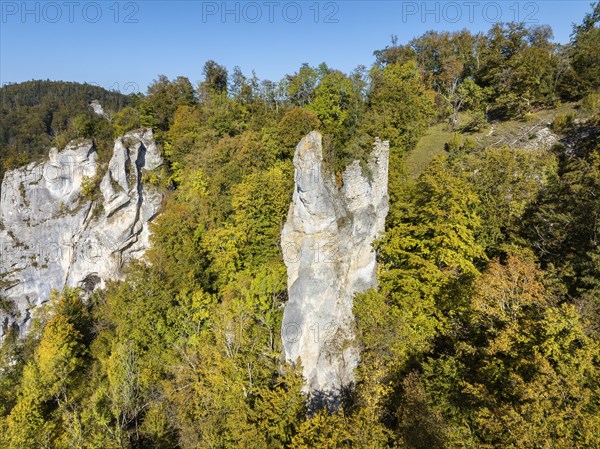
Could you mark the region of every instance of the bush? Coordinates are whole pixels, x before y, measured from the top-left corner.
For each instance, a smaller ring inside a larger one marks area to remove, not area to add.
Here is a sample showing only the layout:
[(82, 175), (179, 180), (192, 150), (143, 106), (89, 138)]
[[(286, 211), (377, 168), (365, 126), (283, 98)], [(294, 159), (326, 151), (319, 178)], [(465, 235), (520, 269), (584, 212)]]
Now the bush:
[(467, 123), (463, 129), (463, 131), (468, 132), (478, 132), (486, 128), (488, 124), (486, 116), (483, 110), (472, 111), (469, 122)]
[(560, 133), (572, 128), (574, 122), (574, 118), (575, 118), (573, 113), (569, 113), (567, 114), (563, 114), (556, 116), (552, 124), (552, 129), (556, 132)]
[(92, 201), (95, 197), (99, 189), (99, 180), (95, 177), (90, 177), (84, 176), (81, 185), (81, 196), (87, 200)]
[(293, 155), (295, 148), (303, 137), (305, 137), (308, 133), (321, 127), (321, 123), (315, 112), (300, 108), (294, 108), (287, 112), (279, 122), (277, 131), (280, 143), (286, 151), (286, 156)]
[(600, 114), (600, 90), (598, 90), (590, 93), (582, 99), (581, 105), (583, 110), (590, 113), (594, 115)]
[(453, 133), (451, 137), (450, 141), (445, 144), (445, 150), (450, 153), (452, 153), (460, 151), (463, 145), (463, 137), (458, 133)]

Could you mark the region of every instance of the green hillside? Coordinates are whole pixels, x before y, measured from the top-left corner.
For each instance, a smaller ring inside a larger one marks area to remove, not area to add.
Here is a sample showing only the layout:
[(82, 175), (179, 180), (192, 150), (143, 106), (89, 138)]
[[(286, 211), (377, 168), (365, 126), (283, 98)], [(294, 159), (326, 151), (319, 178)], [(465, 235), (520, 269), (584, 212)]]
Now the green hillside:
[[(152, 247), (141, 260), (127, 265), (127, 277), (82, 300), (78, 290), (64, 289), (37, 311), (25, 339), (7, 326), (0, 354), (0, 448), (166, 449), (233, 448), (409, 448), (600, 448), (600, 240), (600, 4), (596, 3), (582, 24), (575, 25), (569, 45), (556, 44), (548, 27), (511, 23), (493, 25), (487, 33), (431, 31), (403, 45), (393, 44), (375, 52), (376, 64), (347, 74), (326, 65), (303, 65), (280, 81), (261, 80), (212, 61), (206, 62), (197, 87), (189, 79), (160, 77), (135, 100), (84, 85), (41, 83), (43, 95), (36, 93), (37, 83), (2, 88), (10, 98), (1, 113), (3, 167), (9, 168), (39, 156), (50, 143), (65, 144), (70, 138), (89, 137), (107, 146), (112, 138), (139, 127), (152, 127), (167, 164), (161, 174), (146, 180), (166, 193), (162, 211), (152, 225)], [(300, 365), (285, 362), (281, 334), (282, 312), (287, 299), (287, 278), (280, 241), (294, 186), (292, 155), (300, 139), (315, 128), (324, 134), (326, 165), (342, 183), (342, 168), (353, 159), (364, 160), (377, 136), (390, 142), (390, 207), (384, 236), (376, 242), (378, 287), (354, 297), (356, 343), (362, 352), (355, 384), (346, 386), (340, 410), (307, 410)], [(95, 117), (87, 105), (96, 95), (110, 115)], [(10, 305), (0, 298), (0, 308), (10, 311)]]

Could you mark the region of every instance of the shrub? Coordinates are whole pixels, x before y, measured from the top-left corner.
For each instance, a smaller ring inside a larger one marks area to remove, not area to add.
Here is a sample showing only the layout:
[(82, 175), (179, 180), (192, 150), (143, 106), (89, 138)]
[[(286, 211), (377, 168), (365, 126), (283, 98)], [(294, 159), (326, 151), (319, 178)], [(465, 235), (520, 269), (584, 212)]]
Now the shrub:
[(590, 93), (582, 99), (581, 105), (583, 110), (590, 113), (594, 115), (600, 114), (600, 90), (598, 90)]
[(571, 128), (574, 123), (574, 114), (570, 113), (566, 114), (563, 114), (556, 116), (552, 124), (552, 129), (556, 132), (560, 133)]

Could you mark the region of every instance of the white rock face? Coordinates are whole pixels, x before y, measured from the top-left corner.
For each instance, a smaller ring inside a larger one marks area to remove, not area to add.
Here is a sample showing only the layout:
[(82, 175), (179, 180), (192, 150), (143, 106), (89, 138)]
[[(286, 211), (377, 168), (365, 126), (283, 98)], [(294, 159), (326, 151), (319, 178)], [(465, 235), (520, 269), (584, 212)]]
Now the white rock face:
[(51, 289), (61, 289), (65, 286), (77, 286), (87, 291), (103, 285), (105, 280), (122, 278), (121, 268), (127, 260), (140, 257), (148, 246), (149, 235), (148, 224), (157, 214), (163, 197), (154, 187), (142, 183), (142, 172), (153, 170), (162, 165), (162, 158), (156, 147), (151, 130), (146, 129), (129, 133), (115, 141), (114, 151), (106, 173), (100, 183), (100, 200), (90, 201), (82, 195), (82, 190), (98, 172), (97, 155), (91, 141), (70, 144), (60, 153), (54, 148), (50, 150), (49, 160), (43, 163), (34, 163), (6, 173), (2, 183), (0, 202), (0, 296), (4, 305), (0, 311), (0, 322), (3, 336), (8, 326), (17, 326), (21, 332), (26, 332), (32, 309), (49, 299)]
[(90, 103), (90, 107), (93, 109), (94, 113), (100, 116), (105, 117), (106, 115), (105, 111), (104, 111), (102, 106), (98, 100), (94, 100)]
[(302, 361), (306, 392), (318, 405), (338, 406), (341, 391), (352, 386), (359, 355), (354, 340), (353, 295), (376, 285), (376, 259), (371, 242), (384, 231), (385, 219), (389, 209), (387, 188), (388, 178), (389, 143), (377, 140), (368, 163), (368, 173), (364, 173), (358, 160), (351, 164), (343, 174), (343, 188), (337, 189), (333, 175), (323, 172), (322, 137), (318, 132), (312, 132), (297, 145), (294, 158), (295, 174), (295, 189), (287, 220), (282, 232), (281, 240), (285, 263), (287, 267), (289, 300), (285, 308), (282, 326), (282, 335), (286, 359), (291, 362)]
[(549, 150), (555, 145), (559, 143), (559, 139), (557, 135), (553, 133), (551, 129), (547, 127), (545, 127), (536, 131), (534, 135), (529, 137), (529, 140), (525, 142), (522, 146), (525, 149), (536, 150), (540, 149)]

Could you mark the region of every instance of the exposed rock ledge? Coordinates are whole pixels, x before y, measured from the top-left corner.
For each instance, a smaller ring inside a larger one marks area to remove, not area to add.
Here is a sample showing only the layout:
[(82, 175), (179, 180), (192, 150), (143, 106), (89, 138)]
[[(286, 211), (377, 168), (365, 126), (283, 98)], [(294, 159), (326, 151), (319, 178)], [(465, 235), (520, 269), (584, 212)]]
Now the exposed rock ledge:
[(389, 209), (387, 188), (388, 178), (389, 143), (376, 140), (368, 165), (368, 173), (364, 173), (358, 161), (352, 162), (343, 175), (343, 187), (338, 189), (333, 175), (323, 171), (322, 136), (316, 132), (312, 132), (297, 145), (294, 158), (295, 174), (295, 189), (287, 220), (282, 232), (281, 240), (285, 263), (287, 267), (289, 300), (285, 308), (282, 326), (282, 335), (286, 359), (291, 362), (301, 359), (305, 381), (305, 393), (309, 393), (312, 407), (327, 406), (334, 409), (338, 406), (342, 390), (351, 388), (359, 356), (354, 340), (353, 294), (376, 286), (376, 259), (371, 242), (384, 231), (385, 219)]
[(162, 164), (162, 158), (158, 151), (150, 128), (129, 133), (115, 141), (113, 154), (106, 173), (100, 183), (101, 199), (94, 201), (86, 200), (82, 193), (82, 183), (95, 176), (98, 168), (96, 151), (91, 141), (72, 143), (59, 153), (55, 148), (50, 150), (48, 162), (35, 163), (7, 172), (2, 182), (0, 202), (0, 297), (1, 301), (0, 320), (3, 336), (9, 326), (16, 326), (21, 333), (26, 330), (33, 308), (47, 300), (52, 289), (60, 289), (64, 286), (77, 286), (89, 291), (104, 284), (105, 280), (122, 278), (121, 268), (127, 260), (140, 257), (148, 246), (149, 233), (147, 224), (157, 213), (163, 197), (155, 188), (142, 183), (143, 170), (154, 170)]

